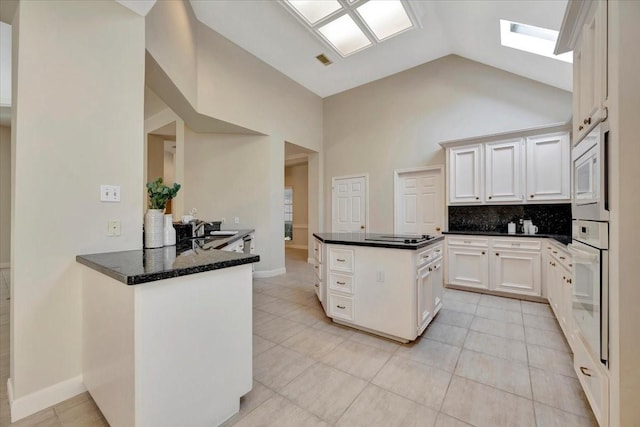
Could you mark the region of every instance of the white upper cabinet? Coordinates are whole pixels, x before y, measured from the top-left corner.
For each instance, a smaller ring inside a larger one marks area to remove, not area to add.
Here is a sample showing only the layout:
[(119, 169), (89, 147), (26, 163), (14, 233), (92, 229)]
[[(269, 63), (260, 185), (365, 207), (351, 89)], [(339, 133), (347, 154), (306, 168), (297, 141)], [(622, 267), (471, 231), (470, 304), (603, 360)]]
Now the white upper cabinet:
[(598, 0), (593, 2), (582, 29), (581, 35), (574, 49), (574, 74), (573, 107), (574, 115), (573, 119), (574, 145), (578, 143), (598, 122), (606, 118), (606, 111), (604, 104), (607, 98), (607, 5), (605, 0)]
[(448, 152), (449, 180), (449, 201), (451, 204), (460, 203), (470, 203), (481, 202), (483, 197), (482, 190), (482, 174), (481, 167), (482, 145), (478, 144), (461, 147), (453, 147)]
[(530, 202), (562, 200), (570, 200), (571, 196), (570, 175), (570, 159), (569, 134), (565, 132), (526, 138), (527, 151), (526, 158), (526, 199)]
[(516, 139), (486, 144), (485, 149), (485, 201), (489, 203), (523, 201), (523, 160), (522, 149), (524, 141), (521, 137)]

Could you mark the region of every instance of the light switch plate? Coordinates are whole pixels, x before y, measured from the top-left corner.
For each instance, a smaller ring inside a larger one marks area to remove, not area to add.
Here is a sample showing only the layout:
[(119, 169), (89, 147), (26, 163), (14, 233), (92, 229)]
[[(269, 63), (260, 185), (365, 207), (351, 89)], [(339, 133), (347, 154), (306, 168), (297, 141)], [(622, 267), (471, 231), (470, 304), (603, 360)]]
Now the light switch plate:
[(120, 202), (121, 193), (119, 185), (100, 185), (100, 200), (104, 202)]

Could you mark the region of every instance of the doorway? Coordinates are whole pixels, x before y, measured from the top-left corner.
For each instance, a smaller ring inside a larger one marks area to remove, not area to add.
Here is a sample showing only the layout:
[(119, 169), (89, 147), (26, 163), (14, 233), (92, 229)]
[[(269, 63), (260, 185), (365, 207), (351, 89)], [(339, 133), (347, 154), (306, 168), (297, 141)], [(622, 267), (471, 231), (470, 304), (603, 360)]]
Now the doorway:
[(368, 174), (356, 175), (337, 177), (332, 178), (332, 232), (365, 232), (368, 228)]
[[(172, 122), (160, 128), (148, 133), (147, 138), (146, 173), (146, 182), (151, 182), (161, 177), (165, 185), (172, 186), (175, 181), (175, 166), (176, 144), (176, 122)], [(165, 213), (169, 214), (173, 213), (172, 208), (172, 199), (167, 203)]]
[(445, 218), (444, 205), (443, 166), (438, 166), (398, 170), (394, 171), (394, 233), (399, 234), (412, 234), (416, 235), (427, 234), (433, 235), (441, 233), (444, 229), (444, 222)]

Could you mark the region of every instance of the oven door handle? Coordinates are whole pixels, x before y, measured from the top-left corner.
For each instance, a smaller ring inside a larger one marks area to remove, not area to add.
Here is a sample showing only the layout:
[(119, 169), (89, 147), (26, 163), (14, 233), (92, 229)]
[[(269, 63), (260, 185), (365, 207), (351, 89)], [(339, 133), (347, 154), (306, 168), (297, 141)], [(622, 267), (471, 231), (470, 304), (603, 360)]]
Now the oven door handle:
[(597, 260), (598, 256), (598, 255), (576, 248), (573, 244), (568, 244), (567, 247), (568, 251), (573, 255), (590, 261)]

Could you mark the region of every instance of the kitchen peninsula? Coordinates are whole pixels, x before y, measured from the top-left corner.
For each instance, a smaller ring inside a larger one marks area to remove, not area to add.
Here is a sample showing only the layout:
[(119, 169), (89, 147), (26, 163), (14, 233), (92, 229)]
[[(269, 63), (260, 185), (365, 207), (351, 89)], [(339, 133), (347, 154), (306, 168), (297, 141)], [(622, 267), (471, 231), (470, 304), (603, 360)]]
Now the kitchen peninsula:
[(213, 241), (187, 247), (169, 247), (77, 256), (76, 261), (88, 267), (82, 269), (83, 299), (83, 382), (111, 425), (124, 426), (166, 426), (185, 425), (196, 426), (219, 425), (239, 410), (239, 398), (252, 389), (252, 263), (259, 262), (259, 256), (214, 249), (220, 244)]
[(443, 283), (442, 268), (442, 236), (405, 236), (356, 232), (352, 233), (314, 233), (315, 268), (316, 274), (316, 292), (327, 314), (334, 322), (350, 326), (403, 342), (413, 341), (423, 332), (442, 306), (442, 287)]

